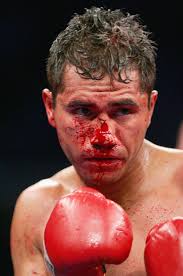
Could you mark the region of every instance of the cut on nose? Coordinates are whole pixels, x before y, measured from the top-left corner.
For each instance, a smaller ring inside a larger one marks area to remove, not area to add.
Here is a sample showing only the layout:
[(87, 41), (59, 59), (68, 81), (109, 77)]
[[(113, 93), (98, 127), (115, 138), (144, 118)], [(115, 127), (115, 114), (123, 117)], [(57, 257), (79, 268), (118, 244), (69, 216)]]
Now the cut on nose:
[(91, 139), (91, 143), (94, 148), (99, 149), (111, 149), (116, 145), (115, 140), (112, 136), (112, 135), (108, 133), (104, 133), (100, 130), (101, 131), (96, 131), (95, 135)]

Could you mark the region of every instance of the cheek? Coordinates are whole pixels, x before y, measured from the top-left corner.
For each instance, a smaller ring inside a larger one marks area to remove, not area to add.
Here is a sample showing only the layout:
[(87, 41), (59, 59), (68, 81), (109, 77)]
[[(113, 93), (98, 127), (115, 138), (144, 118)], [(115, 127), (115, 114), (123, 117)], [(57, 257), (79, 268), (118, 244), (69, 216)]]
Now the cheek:
[[(83, 120), (78, 119), (74, 118), (64, 122), (62, 126), (61, 125), (59, 133), (60, 131), (61, 140), (65, 143), (71, 142), (78, 145), (83, 146), (85, 145), (86, 140), (92, 136), (94, 132), (94, 128), (89, 124), (87, 122), (83, 122)], [(64, 142), (63, 140), (64, 138)]]
[(138, 117), (131, 119), (129, 119), (119, 125), (119, 126), (116, 130), (116, 136), (121, 142), (125, 144), (129, 144), (132, 141), (141, 139), (141, 141), (144, 137), (147, 129), (148, 122), (148, 118), (143, 116), (138, 116)]
[(84, 145), (88, 138), (89, 140), (90, 138), (93, 134), (94, 132), (94, 128), (87, 122), (82, 121), (84, 120), (77, 119), (73, 119), (73, 126), (75, 131), (74, 133), (74, 137), (75, 141), (77, 141), (80, 146), (84, 146)]
[(131, 128), (131, 136), (134, 140), (134, 138), (137, 139), (141, 139), (141, 141), (144, 137), (146, 133), (147, 129), (147, 121), (143, 119), (138, 122), (137, 121), (134, 127), (135, 128)]

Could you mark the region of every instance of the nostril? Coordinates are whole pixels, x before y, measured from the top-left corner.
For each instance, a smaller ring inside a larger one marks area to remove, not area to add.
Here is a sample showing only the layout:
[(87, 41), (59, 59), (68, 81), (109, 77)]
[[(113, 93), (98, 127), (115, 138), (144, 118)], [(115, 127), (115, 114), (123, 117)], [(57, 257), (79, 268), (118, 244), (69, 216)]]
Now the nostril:
[(114, 147), (116, 145), (115, 140), (113, 136), (109, 131), (108, 126), (108, 124), (103, 120), (102, 124), (101, 122), (101, 127), (96, 129), (95, 130), (91, 138), (90, 137), (92, 146), (96, 149), (110, 149)]
[(101, 145), (97, 144), (93, 144), (93, 147), (96, 149), (101, 149), (103, 147)]
[(116, 144), (113, 138), (108, 136), (108, 135), (101, 134), (100, 136), (95, 136), (92, 140), (91, 138), (91, 142), (92, 146), (96, 149), (101, 149), (106, 148), (104, 149), (109, 149), (113, 148)]
[(93, 147), (94, 149), (99, 150), (110, 150), (116, 145), (112, 144), (94, 144)]

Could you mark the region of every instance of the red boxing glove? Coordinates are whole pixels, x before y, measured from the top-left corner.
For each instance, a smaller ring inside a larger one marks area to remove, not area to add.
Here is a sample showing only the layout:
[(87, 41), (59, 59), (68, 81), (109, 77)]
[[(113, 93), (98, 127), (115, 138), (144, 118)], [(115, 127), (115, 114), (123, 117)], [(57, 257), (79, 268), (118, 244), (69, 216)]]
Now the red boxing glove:
[(145, 255), (144, 254), (147, 274), (149, 276), (183, 276), (183, 217), (176, 217), (171, 220), (165, 222), (154, 226), (147, 236), (146, 242)]
[(103, 264), (118, 264), (123, 262), (128, 257), (132, 243), (132, 231), (131, 224), (127, 215), (123, 209), (119, 205), (112, 201), (107, 199), (99, 192), (91, 188), (84, 187), (75, 191), (72, 193), (62, 197), (58, 202), (52, 212), (49, 219), (44, 232), (45, 258), (54, 275), (79, 276), (85, 276), (104, 275)]

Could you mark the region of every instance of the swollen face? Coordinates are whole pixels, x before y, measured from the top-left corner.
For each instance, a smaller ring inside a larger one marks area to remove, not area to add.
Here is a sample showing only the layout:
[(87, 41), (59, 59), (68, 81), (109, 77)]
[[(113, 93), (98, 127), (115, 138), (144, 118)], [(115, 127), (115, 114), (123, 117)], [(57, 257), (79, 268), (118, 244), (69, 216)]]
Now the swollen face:
[(74, 67), (71, 66), (66, 69), (64, 80), (64, 91), (58, 94), (56, 100), (56, 106), (54, 110), (54, 119), (59, 141), (66, 155), (75, 168), (78, 173), (87, 185), (97, 185), (114, 183), (121, 180), (125, 172), (135, 161), (138, 157), (138, 153), (142, 145), (148, 125), (150, 114), (147, 102), (148, 98), (146, 94), (140, 91), (138, 72), (134, 71), (130, 72), (131, 81), (128, 83), (123, 83), (116, 81), (111, 82), (110, 78), (107, 76), (101, 80), (84, 79), (76, 72)]

